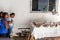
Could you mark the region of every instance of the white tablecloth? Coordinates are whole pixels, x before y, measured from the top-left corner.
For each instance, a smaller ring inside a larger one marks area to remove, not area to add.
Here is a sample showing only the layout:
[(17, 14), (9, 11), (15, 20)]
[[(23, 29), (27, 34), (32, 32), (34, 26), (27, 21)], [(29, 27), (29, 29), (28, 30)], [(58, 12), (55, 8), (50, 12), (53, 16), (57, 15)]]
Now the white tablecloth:
[(53, 37), (60, 36), (60, 26), (59, 25), (56, 27), (49, 27), (51, 26), (46, 27), (40, 26), (42, 27), (33, 27), (33, 30), (31, 34), (32, 34), (33, 37), (34, 35), (35, 39), (40, 38), (49, 37)]

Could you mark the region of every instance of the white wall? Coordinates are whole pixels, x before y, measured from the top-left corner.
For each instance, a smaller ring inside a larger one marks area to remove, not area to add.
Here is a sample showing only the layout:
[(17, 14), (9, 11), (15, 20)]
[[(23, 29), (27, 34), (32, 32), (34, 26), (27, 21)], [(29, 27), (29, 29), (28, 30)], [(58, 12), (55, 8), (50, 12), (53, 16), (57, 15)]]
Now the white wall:
[(10, 4), (9, 0), (0, 0), (0, 11), (7, 11), (8, 12), (10, 8)]
[[(36, 13), (38, 12), (34, 13), (30, 13), (30, 0), (0, 0), (0, 8), (2, 11), (6, 11), (10, 13), (11, 12), (15, 12), (16, 14), (15, 18), (14, 19), (15, 23), (14, 21), (15, 25), (14, 23), (15, 27), (14, 25), (14, 32), (18, 32), (16, 31), (18, 27), (30, 27), (30, 23), (33, 19), (34, 22), (34, 19), (38, 19), (42, 21), (46, 21), (44, 20), (48, 21), (46, 20), (51, 21), (57, 21), (57, 17), (60, 17), (57, 15), (52, 15), (50, 12), (46, 13)], [(59, 19), (58, 18), (58, 20), (59, 20)]]

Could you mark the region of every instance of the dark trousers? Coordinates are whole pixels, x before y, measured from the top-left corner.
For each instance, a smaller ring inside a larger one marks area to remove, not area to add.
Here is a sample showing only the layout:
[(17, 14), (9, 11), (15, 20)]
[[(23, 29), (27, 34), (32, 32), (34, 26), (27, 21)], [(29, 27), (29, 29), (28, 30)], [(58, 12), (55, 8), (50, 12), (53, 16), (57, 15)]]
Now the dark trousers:
[(7, 37), (11, 38), (10, 37), (10, 35), (12, 30), (10, 29), (8, 29)]

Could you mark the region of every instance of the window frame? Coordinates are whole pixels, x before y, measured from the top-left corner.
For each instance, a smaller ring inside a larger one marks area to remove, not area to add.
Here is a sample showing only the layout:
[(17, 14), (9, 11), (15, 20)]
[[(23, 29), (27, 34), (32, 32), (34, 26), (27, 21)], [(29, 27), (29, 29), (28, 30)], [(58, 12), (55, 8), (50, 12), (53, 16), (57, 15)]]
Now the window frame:
[[(32, 11), (32, 0), (30, 0), (30, 12), (33, 13), (52, 13), (52, 11)], [(57, 10), (58, 12), (57, 7), (57, 1), (59, 0), (55, 0), (55, 4), (56, 12), (54, 13), (58, 13)], [(49, 5), (48, 4), (48, 6), (49, 6)]]

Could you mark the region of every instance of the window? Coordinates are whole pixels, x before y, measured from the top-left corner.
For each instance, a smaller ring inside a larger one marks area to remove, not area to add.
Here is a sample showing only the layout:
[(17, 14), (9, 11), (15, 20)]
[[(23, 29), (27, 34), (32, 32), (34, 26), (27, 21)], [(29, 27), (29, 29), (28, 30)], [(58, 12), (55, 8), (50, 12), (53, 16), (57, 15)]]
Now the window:
[(51, 11), (55, 10), (56, 12), (56, 3), (55, 5), (56, 0), (32, 0), (32, 11)]

